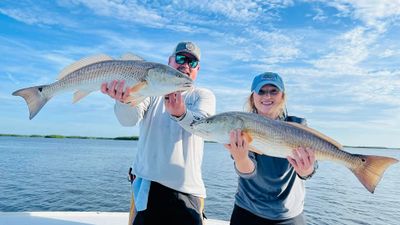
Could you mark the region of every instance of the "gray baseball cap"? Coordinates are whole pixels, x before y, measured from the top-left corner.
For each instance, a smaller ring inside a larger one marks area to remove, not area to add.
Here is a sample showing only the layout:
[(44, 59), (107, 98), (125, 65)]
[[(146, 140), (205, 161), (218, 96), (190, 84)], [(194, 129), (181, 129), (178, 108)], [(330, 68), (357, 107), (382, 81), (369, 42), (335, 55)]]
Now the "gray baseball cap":
[(173, 54), (171, 55), (175, 55), (179, 53), (188, 53), (192, 55), (199, 61), (200, 61), (201, 54), (200, 49), (195, 43), (191, 42), (181, 42), (179, 43), (178, 43), (174, 50)]

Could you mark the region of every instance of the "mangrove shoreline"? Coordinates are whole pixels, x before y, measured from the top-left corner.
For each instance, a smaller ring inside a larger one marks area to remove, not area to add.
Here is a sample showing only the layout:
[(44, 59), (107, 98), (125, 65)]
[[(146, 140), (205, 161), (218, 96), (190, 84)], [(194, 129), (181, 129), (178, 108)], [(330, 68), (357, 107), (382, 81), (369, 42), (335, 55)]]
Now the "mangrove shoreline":
[[(117, 137), (112, 138), (110, 137), (100, 137), (80, 136), (73, 136), (55, 135), (57, 134), (49, 135), (29, 135), (9, 134), (0, 134), (0, 136), (19, 137), (40, 138), (58, 138), (63, 139), (61, 138), (81, 139), (89, 139), (110, 140), (125, 140), (136, 141), (140, 138), (137, 136)], [(343, 145), (343, 147), (350, 148), (363, 148), (384, 149), (391, 149), (400, 150), (400, 148), (394, 148), (378, 146), (355, 146)], [(213, 143), (215, 142), (209, 141), (204, 141), (207, 143)]]

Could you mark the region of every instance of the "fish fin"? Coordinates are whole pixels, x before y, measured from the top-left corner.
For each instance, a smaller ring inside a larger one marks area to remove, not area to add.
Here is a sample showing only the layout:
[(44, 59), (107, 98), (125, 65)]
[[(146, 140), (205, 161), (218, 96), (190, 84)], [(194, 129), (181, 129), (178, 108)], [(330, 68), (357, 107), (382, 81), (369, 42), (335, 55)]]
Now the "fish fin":
[(340, 143), (325, 135), (320, 132), (309, 127), (305, 126), (304, 125), (293, 122), (284, 122), (286, 123), (299, 128), (307, 131), (330, 143), (335, 146), (339, 149), (343, 150), (343, 146)]
[(46, 96), (42, 93), (42, 89), (49, 85), (44, 85), (40, 86), (36, 86), (22, 89), (16, 91), (11, 94), (13, 95), (22, 97), (26, 101), (29, 111), (30, 114), (29, 119), (32, 119), (36, 115), (52, 96)]
[(262, 151), (259, 150), (250, 144), (252, 143), (254, 139), (252, 134), (248, 131), (245, 130), (243, 131), (242, 132), (243, 139), (244, 139), (248, 142), (249, 146), (249, 150), (256, 153), (261, 155), (263, 154)]
[(92, 92), (78, 90), (78, 92), (77, 90), (74, 94), (73, 100), (73, 103), (76, 103), (77, 102), (91, 93)]
[(128, 53), (130, 52), (126, 53), (119, 58), (122, 60), (127, 60), (140, 61), (144, 61), (144, 59), (143, 58), (132, 53)]
[(129, 88), (128, 92), (133, 95), (135, 95), (137, 93), (147, 85), (147, 82), (146, 81), (142, 81)]
[(251, 134), (247, 131), (242, 131), (242, 135), (243, 137), (247, 142), (248, 143), (250, 144), (253, 140), (253, 138)]
[(128, 96), (126, 100), (125, 99), (124, 103), (129, 104), (132, 106), (136, 106), (143, 101), (144, 101), (144, 99), (148, 97), (145, 96), (137, 95), (132, 95)]
[(59, 74), (57, 80), (59, 80), (63, 78), (67, 75), (81, 68), (94, 63), (106, 61), (113, 60), (110, 56), (104, 54), (101, 54), (97, 55), (91, 56), (78, 60), (80, 61), (75, 62), (68, 66), (63, 69)]
[(381, 179), (383, 174), (387, 168), (393, 164), (398, 162), (398, 160), (393, 158), (380, 156), (368, 155), (353, 155), (358, 157), (362, 161), (361, 165), (355, 168), (350, 168), (350, 169), (369, 192), (373, 193), (377, 185)]
[(146, 97), (139, 94), (139, 91), (144, 88), (147, 84), (147, 82), (146, 81), (142, 81), (129, 88), (128, 89), (129, 96), (127, 98), (124, 102), (125, 103), (130, 104), (133, 106), (135, 106), (144, 100)]
[(253, 146), (249, 146), (249, 150), (256, 153), (260, 155), (263, 155), (262, 151), (259, 150)]

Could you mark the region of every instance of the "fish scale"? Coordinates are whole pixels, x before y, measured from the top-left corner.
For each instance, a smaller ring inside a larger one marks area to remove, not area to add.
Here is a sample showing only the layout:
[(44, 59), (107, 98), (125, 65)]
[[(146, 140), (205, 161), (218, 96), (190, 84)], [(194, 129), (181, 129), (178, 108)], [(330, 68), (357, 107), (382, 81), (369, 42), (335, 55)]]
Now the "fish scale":
[(57, 89), (65, 88), (66, 89), (72, 88), (75, 89), (77, 88), (76, 84), (83, 86), (90, 85), (93, 90), (97, 89), (102, 83), (112, 80), (124, 80), (136, 82), (140, 81), (145, 70), (151, 68), (150, 65), (146, 68), (147, 67), (141, 67), (135, 66), (135, 63), (124, 61), (111, 61), (107, 62), (101, 62), (81, 69), (72, 73), (68, 76), (54, 83), (57, 85)]

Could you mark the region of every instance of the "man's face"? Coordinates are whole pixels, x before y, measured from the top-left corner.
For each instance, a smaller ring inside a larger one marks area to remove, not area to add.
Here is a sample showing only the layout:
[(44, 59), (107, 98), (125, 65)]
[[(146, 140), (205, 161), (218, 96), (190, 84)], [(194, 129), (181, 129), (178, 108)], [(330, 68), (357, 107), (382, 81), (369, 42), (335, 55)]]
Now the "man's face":
[(174, 68), (185, 74), (186, 74), (193, 80), (195, 80), (197, 76), (198, 70), (199, 72), (200, 66), (198, 62), (196, 65), (196, 58), (192, 55), (188, 53), (179, 53), (177, 54), (169, 57), (169, 65)]

